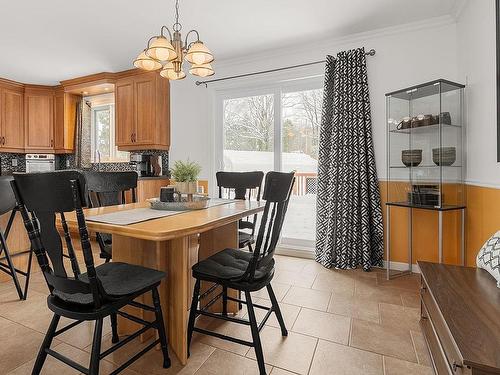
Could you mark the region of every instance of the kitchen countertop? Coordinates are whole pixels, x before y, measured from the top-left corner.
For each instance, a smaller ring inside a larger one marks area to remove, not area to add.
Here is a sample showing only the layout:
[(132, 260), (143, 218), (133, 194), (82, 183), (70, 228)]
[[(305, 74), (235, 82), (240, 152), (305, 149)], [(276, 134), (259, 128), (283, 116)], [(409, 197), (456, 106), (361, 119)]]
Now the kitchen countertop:
[(138, 176), (138, 179), (141, 180), (146, 180), (163, 179), (170, 179), (170, 177), (163, 175), (159, 175), (161, 176)]

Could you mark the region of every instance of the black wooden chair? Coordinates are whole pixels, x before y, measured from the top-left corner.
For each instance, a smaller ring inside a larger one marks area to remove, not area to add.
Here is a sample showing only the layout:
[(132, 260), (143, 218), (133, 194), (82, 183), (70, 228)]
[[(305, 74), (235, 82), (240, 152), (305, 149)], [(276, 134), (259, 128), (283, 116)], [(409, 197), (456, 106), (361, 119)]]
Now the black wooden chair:
[[(90, 172), (84, 172), (87, 187), (89, 207), (99, 207), (123, 204), (126, 204), (125, 193), (131, 191), (132, 204), (136, 202), (136, 193), (138, 174), (132, 171), (120, 172)], [(97, 233), (96, 238), (100, 248), (100, 257), (109, 262), (112, 257), (112, 235), (105, 233)]]
[[(271, 285), (271, 281), (274, 275), (274, 253), (280, 234), (294, 181), (294, 173), (269, 172), (266, 176), (263, 198), (266, 202), (258, 234), (254, 253), (235, 249), (226, 249), (213, 255), (206, 259), (199, 262), (192, 267), (192, 274), (196, 280), (193, 295), (188, 326), (188, 350), (194, 331), (249, 346), (254, 348), (256, 355), (260, 373), (265, 374), (264, 358), (259, 334), (270, 315), (274, 312), (279, 322), (283, 337), (288, 335), (278, 303)], [(250, 326), (253, 341), (251, 342), (195, 327), (195, 320), (198, 315), (202, 315), (225, 320), (231, 322)], [(249, 320), (227, 316), (227, 300), (243, 303), (247, 305)], [(264, 306), (253, 304), (250, 292), (258, 291), (266, 286), (272, 304), (270, 308)], [(223, 313), (220, 315), (207, 311), (213, 304), (222, 297)], [(203, 297), (215, 290), (218, 285), (222, 285), (222, 292), (202, 306)], [(245, 300), (230, 297), (227, 292), (228, 288), (234, 289), (245, 293)], [(257, 324), (254, 307), (264, 309), (267, 313), (261, 322)], [(214, 284), (200, 297), (200, 281), (210, 282)]]
[[(85, 180), (82, 174), (76, 171), (55, 172), (31, 174), (15, 174), (12, 186), (34, 251), (50, 292), (47, 302), (49, 308), (54, 314), (31, 373), (39, 375), (48, 354), (85, 374), (95, 375), (99, 373), (99, 361), (151, 328), (157, 330), (159, 338), (129, 359), (111, 373), (116, 375), (159, 343), (163, 352), (163, 367), (168, 368), (170, 364), (167, 348), (167, 341), (159, 296), (157, 289), (165, 274), (159, 271), (129, 264), (117, 262), (105, 263), (95, 268), (88, 233), (82, 207)], [(84, 321), (96, 321), (91, 352), (90, 365), (88, 369), (52, 349), (51, 344), (55, 337)], [(80, 240), (87, 273), (81, 273), (72, 242), (65, 216), (69, 212), (75, 212), (78, 223)], [(117, 314), (143, 326), (136, 332), (120, 341), (117, 332)], [(101, 346), (103, 319), (109, 316), (111, 320), (113, 346), (101, 352)], [(155, 313), (155, 320), (150, 322), (119, 310), (128, 304)], [(56, 216), (59, 217), (70, 259), (72, 275), (68, 275), (62, 253), (62, 242), (56, 223)], [(154, 307), (133, 301), (138, 297), (151, 291)], [(57, 329), (60, 316), (75, 320), (63, 328)]]
[[(15, 256), (24, 254), (28, 254), (28, 262), (26, 271), (19, 270), (14, 266), (10, 252), (7, 244), (7, 240), (14, 220), (18, 210), (15, 198), (11, 186), (12, 177), (8, 176), (0, 177), (0, 215), (3, 215), (11, 211), (4, 233), (0, 227), (0, 270), (6, 273), (12, 277), (16, 289), (21, 301), (27, 299), (27, 294), (31, 271), (32, 255), (31, 249), (22, 251), (15, 254)], [(22, 288), (17, 275), (19, 274), (25, 277), (24, 289)], [(7, 263), (3, 263), (4, 259)]]
[[(264, 174), (262, 171), (255, 171), (253, 172), (217, 172), (216, 177), (219, 193), (219, 198), (249, 200), (253, 198), (257, 201), (260, 201), (261, 195), (261, 187)], [(239, 229), (241, 229), (238, 233), (239, 249), (247, 247), (251, 251), (253, 251), (252, 246), (255, 242), (255, 229), (257, 218), (257, 214), (239, 221)]]

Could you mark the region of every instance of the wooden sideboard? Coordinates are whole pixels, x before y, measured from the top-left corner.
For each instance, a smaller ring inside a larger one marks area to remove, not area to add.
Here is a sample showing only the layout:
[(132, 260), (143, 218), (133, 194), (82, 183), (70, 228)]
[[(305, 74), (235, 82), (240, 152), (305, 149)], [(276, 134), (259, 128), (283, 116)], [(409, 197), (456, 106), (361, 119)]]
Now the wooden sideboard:
[(490, 274), (481, 269), (423, 262), (418, 262), (422, 274), (421, 297), (421, 318), (420, 322), (431, 356), (436, 375), (481, 375), (500, 374), (500, 289), (496, 287), (496, 282)]

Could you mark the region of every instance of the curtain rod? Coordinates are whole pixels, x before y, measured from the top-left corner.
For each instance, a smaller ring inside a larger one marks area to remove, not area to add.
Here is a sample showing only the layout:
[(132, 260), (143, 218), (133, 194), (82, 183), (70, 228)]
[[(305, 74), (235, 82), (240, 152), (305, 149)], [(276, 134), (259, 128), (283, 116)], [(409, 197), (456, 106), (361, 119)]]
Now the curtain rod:
[[(223, 81), (233, 79), (246, 77), (256, 75), (264, 74), (291, 69), (308, 66), (327, 62), (325, 60), (318, 61), (307, 63), (290, 66), (262, 71), (244, 74), (215, 79), (202, 81), (195, 81), (196, 86), (205, 85), (205, 87), (208, 87), (208, 83)], [(376, 53), (375, 49), (371, 49), (364, 55), (370, 56), (374, 56)]]

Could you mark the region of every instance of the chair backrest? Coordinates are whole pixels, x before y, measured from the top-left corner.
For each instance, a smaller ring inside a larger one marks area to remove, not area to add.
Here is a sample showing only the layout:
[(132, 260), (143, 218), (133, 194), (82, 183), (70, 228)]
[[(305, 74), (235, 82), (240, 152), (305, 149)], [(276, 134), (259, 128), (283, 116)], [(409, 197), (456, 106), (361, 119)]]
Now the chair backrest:
[(252, 281), (259, 270), (268, 270), (274, 266), (274, 262), (273, 258), (276, 246), (279, 239), (293, 186), (295, 179), (295, 172), (288, 173), (276, 172), (268, 172), (265, 177), (265, 184), (263, 198), (266, 202), (261, 220), (255, 247), (251, 261), (242, 279)]
[(11, 176), (1, 176), (0, 179), (0, 216), (12, 210), (16, 207), (16, 200), (11, 186), (11, 182), (14, 178)]
[(87, 171), (82, 173), (85, 175), (89, 203), (91, 207), (98, 207), (122, 204), (125, 204), (125, 192), (131, 190), (132, 202), (136, 203), (136, 192), (138, 176), (136, 172), (131, 171), (119, 172), (99, 172)]
[[(74, 300), (78, 300), (85, 296), (90, 297), (90, 301), (96, 307), (100, 306), (105, 295), (96, 274), (89, 237), (81, 204), (85, 202), (85, 179), (82, 173), (71, 170), (54, 172), (25, 174), (15, 173), (12, 187), (34, 251), (51, 293), (59, 297), (64, 296), (75, 296)], [(69, 212), (75, 212), (78, 222), (80, 239), (87, 273), (85, 280), (80, 280), (80, 269), (74, 252), (70, 233), (64, 216)], [(56, 225), (56, 216), (59, 216), (70, 260), (73, 275), (69, 276), (64, 264), (62, 240)]]
[(222, 171), (216, 173), (217, 185), (219, 189), (219, 198), (224, 198), (222, 197), (246, 200), (245, 199), (250, 200), (253, 194), (258, 202), (261, 196), (261, 187), (264, 174), (262, 171), (245, 172), (220, 172)]

